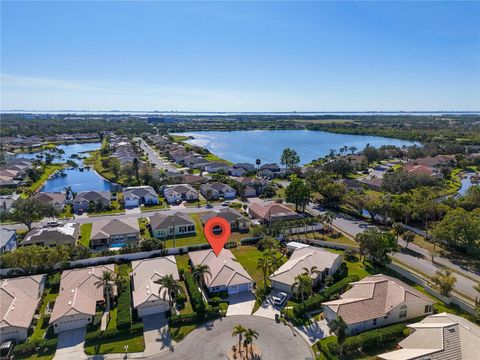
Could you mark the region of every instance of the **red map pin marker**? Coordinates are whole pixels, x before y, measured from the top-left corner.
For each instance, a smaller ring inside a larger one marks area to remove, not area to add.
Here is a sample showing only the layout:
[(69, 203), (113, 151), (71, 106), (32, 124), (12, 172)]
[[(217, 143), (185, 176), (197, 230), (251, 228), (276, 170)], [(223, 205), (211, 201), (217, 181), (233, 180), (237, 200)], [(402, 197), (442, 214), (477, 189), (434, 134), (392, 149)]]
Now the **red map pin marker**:
[[(224, 245), (228, 239), (231, 233), (230, 225), (224, 218), (218, 217), (213, 217), (207, 221), (204, 227), (204, 233), (213, 251), (217, 257), (220, 253)], [(221, 228), (221, 233), (215, 235), (214, 228), (219, 227)]]

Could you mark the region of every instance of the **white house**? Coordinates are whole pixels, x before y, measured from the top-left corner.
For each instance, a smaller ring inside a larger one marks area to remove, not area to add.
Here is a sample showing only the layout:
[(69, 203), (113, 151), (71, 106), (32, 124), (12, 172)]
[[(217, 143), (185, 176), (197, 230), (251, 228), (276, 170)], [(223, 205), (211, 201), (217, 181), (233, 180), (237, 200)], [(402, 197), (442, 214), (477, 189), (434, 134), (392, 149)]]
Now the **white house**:
[(123, 190), (123, 199), (126, 207), (137, 207), (141, 204), (151, 205), (159, 203), (158, 199), (158, 195), (152, 186), (139, 186), (135, 187), (128, 187)]
[(191, 186), (186, 184), (181, 184), (177, 185), (166, 186), (164, 189), (164, 196), (169, 203), (175, 203), (185, 201), (191, 201), (198, 200), (199, 196), (197, 191)]
[(211, 275), (206, 274), (204, 279), (207, 288), (213, 293), (222, 291), (226, 291), (230, 294), (251, 291), (253, 284), (253, 280), (251, 277), (235, 258), (229, 249), (223, 249), (218, 256), (218, 258), (212, 250), (206, 250), (189, 252), (189, 256), (191, 261), (194, 266), (199, 265), (206, 265), (209, 267)]
[(292, 293), (294, 290), (292, 287), (296, 281), (296, 277), (304, 273), (306, 269), (311, 270), (314, 266), (318, 272), (311, 275), (315, 285), (322, 281), (328, 276), (333, 275), (340, 267), (343, 259), (341, 255), (330, 252), (316, 247), (308, 246), (300, 247), (295, 250), (288, 261), (286, 262), (269, 277), (272, 287), (281, 291), (288, 293)]
[(357, 282), (351, 283), (351, 288), (340, 296), (340, 299), (322, 303), (324, 310), (324, 316), (328, 322), (341, 316), (344, 321), (347, 325), (347, 334), (353, 334), (422, 316), (432, 314), (434, 301), (412, 287), (397, 279), (381, 274), (367, 277)]
[(155, 282), (166, 275), (172, 275), (175, 280), (179, 280), (179, 274), (177, 268), (176, 261), (174, 256), (166, 256), (157, 258), (132, 261), (132, 269), (133, 291), (132, 295), (133, 301), (133, 306), (137, 311), (138, 317), (165, 312), (169, 310), (169, 303), (170, 297), (166, 288)]
[(14, 340), (18, 342), (26, 340), (28, 335), (28, 330), (38, 307), (44, 290), (46, 279), (46, 275), (35, 275), (1, 280), (0, 291), (0, 343), (9, 340)]

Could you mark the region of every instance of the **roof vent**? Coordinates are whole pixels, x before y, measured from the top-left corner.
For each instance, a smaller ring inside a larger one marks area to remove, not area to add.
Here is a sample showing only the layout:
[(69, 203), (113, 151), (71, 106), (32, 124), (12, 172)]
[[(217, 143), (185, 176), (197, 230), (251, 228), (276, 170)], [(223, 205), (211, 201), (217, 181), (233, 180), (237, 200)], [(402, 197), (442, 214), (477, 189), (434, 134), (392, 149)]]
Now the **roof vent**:
[(11, 311), (15, 310), (15, 305), (12, 305), (11, 310)]
[(72, 295), (75, 291), (74, 289), (71, 289), (71, 290)]
[(68, 301), (68, 305), (72, 305), (72, 301)]

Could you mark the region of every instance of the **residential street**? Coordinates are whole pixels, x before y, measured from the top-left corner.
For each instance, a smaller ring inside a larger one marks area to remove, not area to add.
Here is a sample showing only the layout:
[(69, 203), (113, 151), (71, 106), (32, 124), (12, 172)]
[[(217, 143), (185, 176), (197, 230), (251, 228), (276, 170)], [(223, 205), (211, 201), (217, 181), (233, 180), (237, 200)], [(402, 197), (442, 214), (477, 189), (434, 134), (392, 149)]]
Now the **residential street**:
[(168, 171), (175, 172), (179, 172), (180, 169), (177, 168), (163, 161), (155, 151), (142, 139), (140, 139), (140, 145), (141, 149), (145, 151), (150, 162), (155, 164), (158, 169), (164, 169)]
[[(407, 251), (400, 252), (393, 255), (394, 258), (411, 267), (429, 276), (434, 276), (436, 271), (441, 269), (445, 266), (457, 270), (461, 273), (455, 272), (454, 274), (457, 280), (455, 287), (458, 291), (474, 299), (479, 294), (472, 287), (478, 283), (471, 279), (477, 279), (480, 283), (480, 276), (472, 272), (468, 272), (468, 277), (461, 275), (465, 270), (452, 263), (447, 259), (439, 257), (435, 257), (435, 263), (432, 263), (430, 252), (414, 244), (410, 244)], [(337, 216), (333, 221), (333, 226), (339, 230), (353, 237), (362, 232), (372, 225), (362, 220), (354, 219), (343, 214), (337, 214)], [(311, 208), (313, 212), (323, 213), (317, 209)], [(402, 241), (398, 242), (403, 248), (406, 244)]]

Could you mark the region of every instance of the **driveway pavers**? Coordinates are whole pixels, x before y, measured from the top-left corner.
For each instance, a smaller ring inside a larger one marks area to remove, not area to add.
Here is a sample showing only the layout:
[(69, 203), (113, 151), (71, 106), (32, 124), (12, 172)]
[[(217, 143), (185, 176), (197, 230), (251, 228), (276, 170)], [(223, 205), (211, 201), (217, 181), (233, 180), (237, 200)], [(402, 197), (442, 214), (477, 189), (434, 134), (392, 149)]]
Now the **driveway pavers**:
[(54, 359), (57, 360), (79, 360), (88, 359), (84, 351), (84, 345), (86, 332), (86, 328), (82, 328), (73, 330), (65, 331), (58, 334), (58, 341), (57, 348)]

